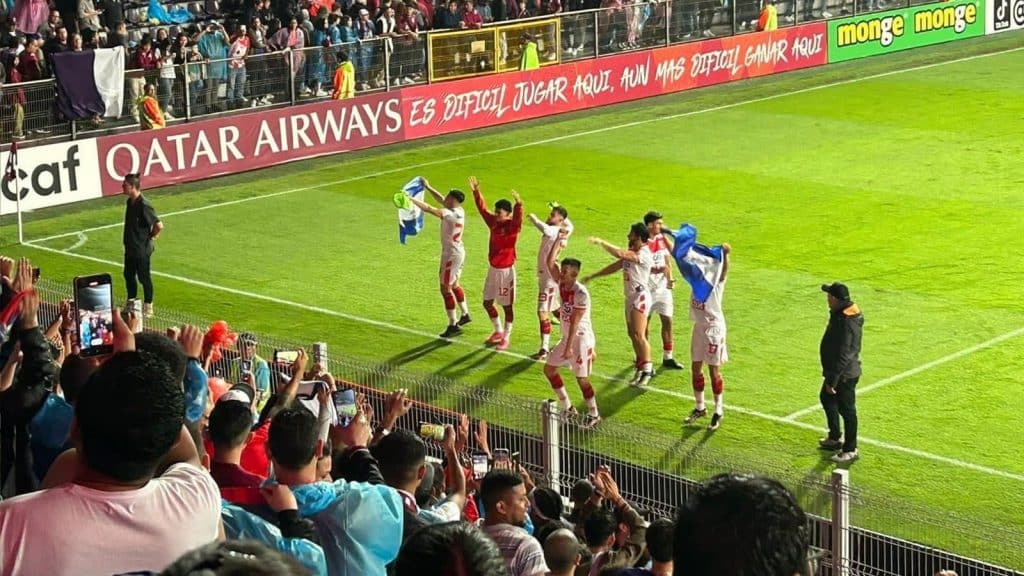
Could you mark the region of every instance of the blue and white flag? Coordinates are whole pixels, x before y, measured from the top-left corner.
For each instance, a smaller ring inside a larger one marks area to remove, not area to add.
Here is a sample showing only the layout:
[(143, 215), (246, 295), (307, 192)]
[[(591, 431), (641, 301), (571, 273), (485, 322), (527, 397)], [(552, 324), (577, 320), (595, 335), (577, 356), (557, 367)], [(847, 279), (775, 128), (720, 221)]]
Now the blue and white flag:
[[(408, 202), (407, 207), (400, 207), (398, 211), (399, 227), (399, 239), (401, 244), (406, 244), (406, 236), (415, 236), (421, 231), (424, 225), (424, 215), (420, 208)], [(425, 189), (425, 185), (422, 177), (417, 176), (409, 182), (402, 188), (402, 192), (408, 196), (422, 201)]]
[(52, 53), (51, 60), (57, 91), (57, 108), (65, 118), (72, 120), (88, 119), (99, 116), (108, 117), (119, 117), (122, 111), (124, 88), (124, 47), (118, 46), (113, 48), (89, 50), (79, 52), (69, 51)]
[(681, 273), (692, 288), (693, 298), (702, 303), (706, 301), (721, 277), (723, 262), (723, 251), (721, 245), (709, 247), (696, 242), (697, 234), (696, 228), (689, 224), (683, 224), (678, 231), (673, 234), (674, 238), (673, 256)]

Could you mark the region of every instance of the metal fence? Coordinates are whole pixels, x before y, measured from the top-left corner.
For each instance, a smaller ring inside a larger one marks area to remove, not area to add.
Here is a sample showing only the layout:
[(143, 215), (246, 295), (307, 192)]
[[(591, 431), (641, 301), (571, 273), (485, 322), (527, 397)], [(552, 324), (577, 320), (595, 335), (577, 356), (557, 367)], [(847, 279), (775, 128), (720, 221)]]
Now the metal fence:
[[(338, 54), (344, 50), (356, 68), (356, 92), (361, 93), (518, 69), (524, 31), (537, 41), (541, 66), (628, 51), (746, 33), (755, 30), (762, 0), (656, 0), (623, 3), (620, 7), (586, 10), (493, 23), (476, 30), (435, 30), (423, 34), (381, 38), (328, 47), (310, 47), (295, 51), (254, 53), (246, 58), (244, 66), (232, 72), (228, 60), (205, 60), (167, 70), (127, 70), (123, 115), (117, 119), (95, 119), (71, 123), (59, 117), (54, 104), (54, 85), (52, 79), (3, 87), (0, 131), (5, 140), (14, 135), (19, 114), (10, 94), (23, 93), (24, 135), (32, 139), (77, 137), (138, 125), (137, 99), (146, 83), (156, 84), (161, 107), (172, 114), (174, 121), (188, 120), (242, 108), (294, 104), (329, 97)], [(780, 28), (833, 17), (858, 14), (928, 3), (924, 0), (781, 0), (776, 4)]]
[[(827, 473), (768, 466), (762, 461), (719, 457), (699, 443), (695, 446), (679, 442), (681, 438), (606, 419), (596, 430), (582, 430), (574, 420), (559, 413), (553, 401), (538, 403), (486, 387), (472, 386), (445, 376), (413, 373), (398, 367), (401, 362), (427, 354), (445, 344), (441, 341), (426, 343), (386, 362), (363, 362), (336, 350), (328, 350), (328, 369), (338, 380), (367, 395), (377, 415), (383, 415), (388, 394), (395, 389), (407, 388), (416, 405), (397, 425), (414, 430), (420, 422), (456, 424), (461, 413), (489, 423), (490, 448), (506, 448), (519, 453), (522, 464), (537, 478), (538, 484), (555, 487), (566, 497), (574, 484), (602, 465), (610, 465), (624, 495), (650, 518), (673, 516), (699, 482), (724, 471), (767, 475), (789, 486), (808, 515), (812, 546), (822, 552), (818, 575), (906, 576), (931, 575), (941, 569), (953, 569), (961, 576), (1014, 576), (1022, 573), (944, 551), (934, 546), (975, 550), (1006, 565), (1024, 567), (1024, 534), (1019, 529), (995, 526), (940, 509), (916, 507), (903, 500), (850, 486), (847, 471)], [(38, 287), (44, 303), (40, 321), (44, 326), (56, 318), (57, 303), (70, 294), (70, 287), (43, 279)], [(161, 308), (157, 317), (146, 320), (146, 329), (160, 331), (190, 323), (204, 328), (209, 322)], [(272, 363), (275, 351), (312, 347), (259, 334), (258, 355)], [(237, 382), (237, 363), (233, 363), (230, 359), (212, 368), (213, 375)], [(272, 365), (273, 384), (283, 384), (282, 372), (288, 367)], [(494, 377), (499, 380), (525, 368), (515, 363)], [(431, 446), (432, 455), (441, 457), (439, 446)], [(882, 526), (890, 535), (867, 529)]]

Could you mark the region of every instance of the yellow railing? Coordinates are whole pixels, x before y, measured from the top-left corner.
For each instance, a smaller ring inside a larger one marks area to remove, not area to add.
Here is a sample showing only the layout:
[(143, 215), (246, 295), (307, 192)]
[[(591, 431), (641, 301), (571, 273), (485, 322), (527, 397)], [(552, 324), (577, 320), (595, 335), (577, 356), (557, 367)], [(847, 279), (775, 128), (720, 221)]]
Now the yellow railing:
[(525, 34), (529, 34), (536, 41), (541, 66), (560, 64), (560, 27), (558, 18), (490, 26), (479, 29), (435, 33), (428, 35), (428, 74), (432, 82), (515, 70), (519, 68)]

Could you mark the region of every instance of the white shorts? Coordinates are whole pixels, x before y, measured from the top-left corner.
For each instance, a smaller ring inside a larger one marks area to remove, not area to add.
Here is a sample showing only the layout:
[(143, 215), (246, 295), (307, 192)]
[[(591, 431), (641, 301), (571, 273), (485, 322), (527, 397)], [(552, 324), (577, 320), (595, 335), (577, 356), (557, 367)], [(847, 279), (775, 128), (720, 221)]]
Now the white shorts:
[(666, 288), (651, 291), (651, 305), (648, 313), (651, 317), (656, 314), (660, 316), (664, 316), (669, 318), (673, 317), (674, 304), (673, 291)]
[(489, 267), (483, 292), (483, 299), (486, 301), (492, 300), (502, 306), (510, 306), (514, 304), (515, 298), (516, 276), (516, 271), (514, 266), (508, 268), (498, 269), (493, 267)]
[(627, 320), (631, 317), (631, 313), (635, 310), (645, 314), (649, 314), (652, 303), (650, 291), (645, 288), (638, 291), (632, 291), (625, 296), (625, 311)]
[(538, 277), (538, 295), (537, 308), (538, 312), (545, 312), (550, 313), (558, 310), (559, 283), (548, 274), (540, 274)]
[(693, 327), (691, 343), (691, 361), (700, 362), (712, 366), (720, 366), (728, 362), (728, 355), (726, 341), (726, 331), (724, 325), (711, 325), (697, 322)]
[(595, 350), (596, 340), (594, 334), (577, 335), (574, 342), (568, 358), (564, 358), (566, 347), (566, 339), (563, 337), (549, 354), (546, 364), (551, 366), (562, 367), (569, 367), (577, 378), (586, 378), (590, 376), (596, 354)]
[(439, 278), (441, 285), (448, 286), (453, 286), (458, 284), (463, 268), (465, 257), (465, 251), (456, 251), (449, 253), (442, 253), (439, 272)]

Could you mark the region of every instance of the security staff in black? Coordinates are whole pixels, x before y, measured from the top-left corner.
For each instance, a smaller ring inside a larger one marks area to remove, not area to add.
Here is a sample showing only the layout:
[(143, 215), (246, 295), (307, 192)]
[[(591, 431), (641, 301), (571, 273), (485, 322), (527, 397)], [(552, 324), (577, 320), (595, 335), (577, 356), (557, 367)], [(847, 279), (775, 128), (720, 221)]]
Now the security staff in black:
[[(824, 380), (820, 394), (820, 399), (827, 419), (829, 436), (819, 441), (821, 449), (838, 451), (831, 460), (841, 464), (854, 462), (859, 456), (857, 450), (857, 435), (856, 386), (861, 375), (860, 353), (864, 318), (859, 308), (851, 301), (848, 287), (838, 282), (822, 286), (821, 290), (827, 293), (830, 312), (829, 321), (820, 344), (820, 356)], [(845, 435), (839, 426), (841, 416)]]
[(144, 303), (143, 312), (146, 317), (153, 316), (153, 286), (150, 267), (150, 258), (154, 249), (153, 242), (163, 230), (163, 225), (152, 206), (141, 193), (139, 174), (127, 174), (123, 182), (122, 189), (127, 197), (123, 237), (125, 251), (124, 260), (124, 274), (128, 299), (137, 299), (138, 283), (142, 284), (144, 295)]

